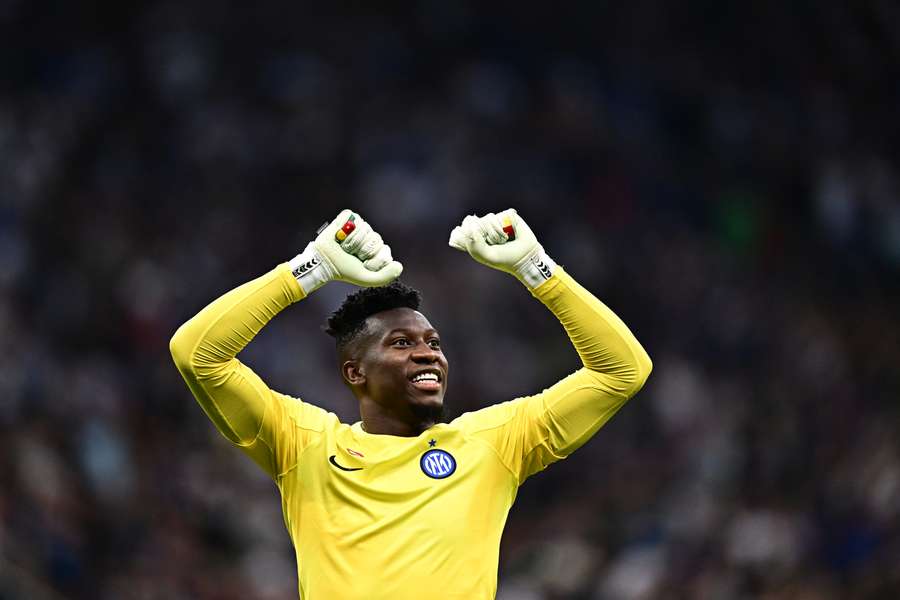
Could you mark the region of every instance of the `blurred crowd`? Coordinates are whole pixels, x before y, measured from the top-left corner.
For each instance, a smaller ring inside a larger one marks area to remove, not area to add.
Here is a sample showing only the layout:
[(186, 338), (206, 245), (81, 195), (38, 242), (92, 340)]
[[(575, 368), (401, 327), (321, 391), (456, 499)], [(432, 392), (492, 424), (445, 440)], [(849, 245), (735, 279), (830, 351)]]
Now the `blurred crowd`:
[[(545, 388), (580, 365), (560, 325), (515, 280), (476, 264), (447, 246), (448, 230), (466, 214), (516, 207), (554, 258), (621, 316), (653, 357), (655, 369), (645, 389), (580, 451), (525, 483), (509, 518), (501, 553), (499, 600), (790, 599), (900, 599), (900, 167), (896, 152), (900, 131), (900, 5), (890, 0), (763, 3), (630, 1), (569, 3), (389, 2), (367, 5), (286, 3), (58, 3), (5, 0), (0, 9), (0, 599), (296, 599), (296, 568), (274, 484), (218, 434), (194, 401), (169, 359), (167, 343), (175, 328), (218, 295), (292, 257), (339, 208), (353, 207), (374, 224), (406, 267), (402, 279), (424, 292), (424, 311), (441, 331), (451, 365), (447, 402), (451, 416)], [(321, 328), (351, 287), (333, 283), (279, 316), (240, 356), (273, 387), (358, 421), (353, 397), (340, 383), (332, 341)]]

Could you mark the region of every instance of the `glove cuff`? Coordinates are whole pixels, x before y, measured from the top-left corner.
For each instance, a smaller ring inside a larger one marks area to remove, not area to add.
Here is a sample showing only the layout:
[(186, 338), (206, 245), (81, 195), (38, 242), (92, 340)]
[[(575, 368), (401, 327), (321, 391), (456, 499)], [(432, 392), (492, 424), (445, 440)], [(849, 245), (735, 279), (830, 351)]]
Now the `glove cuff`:
[(288, 262), (291, 273), (297, 280), (307, 296), (326, 283), (336, 278), (336, 273), (330, 264), (316, 248), (314, 243), (310, 242), (303, 251)]
[(552, 277), (558, 265), (553, 259), (549, 257), (540, 245), (533, 252), (517, 263), (513, 268), (514, 275), (527, 286), (531, 291)]

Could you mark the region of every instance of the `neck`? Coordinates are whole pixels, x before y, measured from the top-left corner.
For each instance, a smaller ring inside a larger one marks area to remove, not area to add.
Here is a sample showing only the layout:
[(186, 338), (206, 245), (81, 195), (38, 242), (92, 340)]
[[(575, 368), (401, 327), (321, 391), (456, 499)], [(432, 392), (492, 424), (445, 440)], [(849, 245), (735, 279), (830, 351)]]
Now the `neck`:
[(436, 424), (437, 420), (431, 415), (418, 415), (410, 410), (406, 410), (401, 414), (395, 414), (388, 411), (383, 407), (368, 399), (362, 398), (359, 404), (363, 430), (371, 434), (390, 435), (408, 437), (415, 437)]

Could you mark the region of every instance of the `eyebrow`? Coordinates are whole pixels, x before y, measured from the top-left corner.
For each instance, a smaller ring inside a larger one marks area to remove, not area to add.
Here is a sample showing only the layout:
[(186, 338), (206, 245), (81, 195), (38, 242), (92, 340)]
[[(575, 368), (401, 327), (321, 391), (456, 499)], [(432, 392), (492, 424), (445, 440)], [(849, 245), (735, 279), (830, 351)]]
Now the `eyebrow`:
[[(398, 333), (412, 333), (413, 331), (412, 329), (404, 328), (396, 328), (389, 331), (385, 334), (386, 338)], [(437, 330), (433, 328), (429, 328), (424, 330), (425, 335), (431, 333), (440, 335)]]

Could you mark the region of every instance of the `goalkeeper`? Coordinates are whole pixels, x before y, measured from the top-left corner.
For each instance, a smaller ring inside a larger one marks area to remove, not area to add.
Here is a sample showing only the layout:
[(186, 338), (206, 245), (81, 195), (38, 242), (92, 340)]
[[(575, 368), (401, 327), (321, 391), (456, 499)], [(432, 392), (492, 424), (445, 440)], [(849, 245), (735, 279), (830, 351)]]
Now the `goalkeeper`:
[[(651, 370), (650, 358), (622, 321), (547, 255), (524, 220), (512, 209), (481, 217), (469, 216), (451, 232), (450, 245), (484, 264), (517, 277), (560, 321), (583, 362), (581, 368), (542, 392), (467, 413), (449, 423), (439, 422), (448, 380), (448, 363), (442, 351), (439, 334), (418, 309), (420, 293), (394, 280), (402, 269), (378, 234), (358, 215), (344, 209), (298, 256), (215, 300), (177, 331), (169, 344), (176, 364), (198, 402), (222, 434), (250, 456), (275, 482), (281, 494), (284, 519), (297, 556), (300, 597), (307, 600), (409, 600), (430, 597), (445, 600), (475, 600), (495, 598), (501, 532), (520, 485), (530, 476), (579, 448), (643, 385)], [(332, 280), (343, 280), (365, 288), (350, 295), (329, 320), (329, 333), (336, 338), (341, 376), (359, 403), (361, 421), (349, 425), (311, 403), (272, 390), (249, 368), (235, 357), (276, 314)]]

